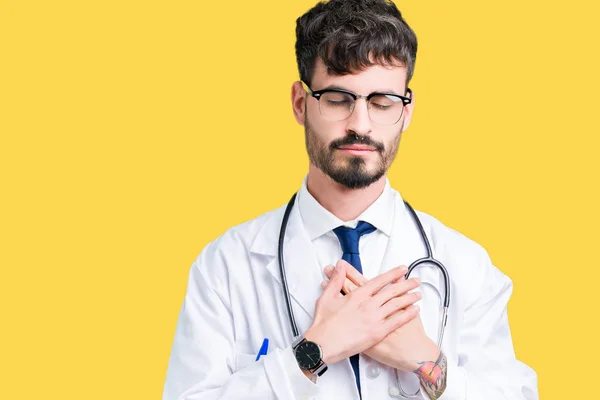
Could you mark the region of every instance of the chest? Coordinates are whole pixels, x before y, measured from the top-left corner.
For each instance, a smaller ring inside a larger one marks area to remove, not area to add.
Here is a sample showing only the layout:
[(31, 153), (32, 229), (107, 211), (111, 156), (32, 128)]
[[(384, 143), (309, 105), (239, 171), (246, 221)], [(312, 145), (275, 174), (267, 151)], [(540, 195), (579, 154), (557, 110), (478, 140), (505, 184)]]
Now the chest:
[[(247, 262), (237, 264), (229, 290), (232, 312), (234, 321), (237, 368), (241, 368), (253, 362), (265, 338), (269, 339), (269, 350), (288, 348), (294, 340), (277, 258), (269, 256), (252, 254), (248, 256)], [(318, 252), (309, 246), (312, 251), (302, 256), (306, 270), (302, 273), (291, 273), (288, 277), (288, 285), (290, 289), (290, 304), (300, 335), (312, 325), (314, 311), (314, 305), (322, 292), (320, 288), (315, 289), (325, 277)], [(422, 279), (421, 291), (423, 298), (419, 303), (424, 327), (428, 335), (436, 341), (441, 327), (441, 309), (443, 294), (439, 273), (432, 267), (425, 267), (415, 270), (414, 275)], [(360, 355), (361, 383), (363, 390), (363, 400), (393, 398), (389, 396), (389, 388), (397, 385), (395, 371), (362, 354)], [(352, 368), (349, 360), (343, 360), (330, 366), (326, 374), (319, 379), (319, 385), (323, 388), (324, 398), (341, 398), (358, 399)], [(450, 359), (456, 352), (456, 336), (446, 331), (443, 349)], [(400, 373), (399, 377), (404, 391), (415, 391), (419, 386), (413, 375)], [(459, 312), (449, 314), (448, 326), (453, 327), (452, 331), (458, 331), (460, 322)], [(409, 264), (413, 261), (407, 257), (399, 257), (391, 264), (398, 265), (405, 263)], [(380, 260), (377, 273), (386, 269)], [(325, 257), (340, 257), (331, 254), (325, 249)], [(295, 256), (288, 253), (288, 258)]]
[[(378, 230), (361, 237), (358, 243), (359, 252), (357, 256), (360, 260), (363, 275), (369, 280), (378, 275), (382, 267), (382, 262), (389, 242), (388, 236)], [(331, 231), (311, 241), (312, 247), (319, 266), (323, 268), (328, 265), (334, 265), (343, 255), (343, 250), (339, 240)]]

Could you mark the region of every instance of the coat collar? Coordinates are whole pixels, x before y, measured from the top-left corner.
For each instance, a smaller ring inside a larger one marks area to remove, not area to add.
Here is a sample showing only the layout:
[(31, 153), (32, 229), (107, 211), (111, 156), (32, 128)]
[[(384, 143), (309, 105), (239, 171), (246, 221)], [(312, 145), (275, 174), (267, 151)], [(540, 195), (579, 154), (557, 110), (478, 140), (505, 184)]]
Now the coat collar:
[(393, 221), (390, 217), (390, 212), (393, 208), (393, 197), (392, 192), (388, 178), (385, 178), (385, 184), (382, 192), (369, 207), (353, 220), (349, 221), (343, 221), (322, 206), (307, 189), (307, 176), (306, 176), (298, 193), (298, 205), (304, 226), (311, 240), (313, 240), (325, 234), (330, 233), (333, 235), (332, 230), (343, 225), (353, 228), (357, 225), (359, 221), (365, 221), (376, 227), (380, 231), (389, 237)]

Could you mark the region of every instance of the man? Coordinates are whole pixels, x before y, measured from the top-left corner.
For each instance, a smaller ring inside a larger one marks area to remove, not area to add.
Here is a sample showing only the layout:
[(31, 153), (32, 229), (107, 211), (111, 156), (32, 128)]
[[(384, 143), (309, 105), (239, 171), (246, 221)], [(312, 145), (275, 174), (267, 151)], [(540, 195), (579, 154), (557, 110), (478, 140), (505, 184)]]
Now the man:
[[(398, 192), (391, 188), (386, 173), (397, 153), (402, 133), (409, 127), (416, 99), (408, 86), (413, 73), (418, 40), (393, 3), (382, 0), (335, 0), (318, 4), (297, 20), (296, 53), (301, 80), (292, 85), (292, 106), (296, 120), (305, 127), (306, 145), (310, 163), (308, 173), (290, 207), (283, 242), (281, 266), (278, 257), (280, 232), (286, 206), (235, 227), (206, 246), (192, 266), (185, 300), (179, 317), (162, 399), (384, 399), (408, 393), (419, 399), (538, 399), (536, 373), (515, 358), (505, 309), (512, 291), (512, 281), (492, 265), (485, 249), (423, 212), (416, 212), (435, 255), (447, 268), (451, 297), (445, 334), (439, 347), (440, 306), (446, 294), (443, 272), (431, 264), (414, 269), (406, 280), (406, 265), (427, 255), (425, 245), (412, 215)], [(270, 339), (268, 351), (259, 352), (264, 338)], [(293, 321), (285, 298), (288, 289)], [(287, 287), (279, 268), (284, 268)]]

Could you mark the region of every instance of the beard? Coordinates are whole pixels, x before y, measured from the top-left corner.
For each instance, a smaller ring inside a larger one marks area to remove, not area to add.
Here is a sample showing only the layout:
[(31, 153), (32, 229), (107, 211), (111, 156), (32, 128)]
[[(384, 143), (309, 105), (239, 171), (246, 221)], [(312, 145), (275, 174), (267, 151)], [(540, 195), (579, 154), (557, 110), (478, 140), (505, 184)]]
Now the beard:
[[(305, 139), (308, 156), (311, 163), (340, 185), (350, 189), (359, 189), (367, 187), (378, 180), (386, 173), (397, 153), (402, 131), (397, 132), (391, 140), (387, 149), (383, 143), (374, 141), (369, 135), (361, 136), (355, 133), (350, 133), (344, 137), (335, 140), (328, 144), (322, 141), (310, 125), (305, 116)], [(339, 147), (357, 144), (372, 146), (378, 154), (378, 159), (373, 168), (369, 169), (364, 158), (357, 156), (346, 156), (336, 151)]]

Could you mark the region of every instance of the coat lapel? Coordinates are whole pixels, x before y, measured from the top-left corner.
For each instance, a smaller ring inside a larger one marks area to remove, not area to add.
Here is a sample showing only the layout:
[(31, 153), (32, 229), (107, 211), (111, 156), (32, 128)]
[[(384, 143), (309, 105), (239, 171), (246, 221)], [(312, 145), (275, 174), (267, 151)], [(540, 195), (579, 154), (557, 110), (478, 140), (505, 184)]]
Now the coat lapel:
[[(303, 225), (296, 201), (291, 211), (285, 234), (283, 256), (287, 283), (291, 297), (310, 318), (314, 318), (315, 303), (322, 292), (320, 285), (325, 276), (318, 263), (313, 246)], [(278, 259), (278, 238), (285, 208), (282, 207), (271, 215), (269, 219), (261, 229), (251, 249), (253, 252), (270, 256), (271, 260), (267, 263), (267, 269), (278, 283), (282, 286), (282, 281)]]
[[(395, 198), (394, 205), (394, 221), (392, 231), (389, 238), (387, 248), (382, 263), (380, 274), (400, 265), (408, 266), (416, 260), (426, 256), (427, 252), (416, 224), (398, 192), (394, 191)], [(416, 303), (421, 308), (420, 316), (428, 336), (437, 342), (437, 330), (439, 322), (443, 292), (443, 279), (440, 271), (434, 265), (426, 264), (416, 268), (411, 272), (410, 277), (418, 277), (422, 283), (420, 289), (424, 297)], [(434, 243), (431, 239), (426, 225), (424, 227), (433, 248)], [(435, 258), (435, 249), (433, 249), (434, 254)]]

